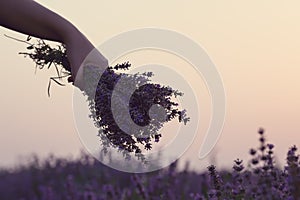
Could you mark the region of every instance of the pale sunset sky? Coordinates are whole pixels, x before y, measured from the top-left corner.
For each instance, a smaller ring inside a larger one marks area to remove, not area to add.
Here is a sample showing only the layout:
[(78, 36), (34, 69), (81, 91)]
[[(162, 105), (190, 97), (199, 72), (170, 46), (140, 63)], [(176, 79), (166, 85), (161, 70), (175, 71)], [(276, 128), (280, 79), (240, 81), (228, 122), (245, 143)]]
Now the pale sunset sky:
[[(280, 164), (284, 164), (287, 150), (293, 144), (300, 146), (300, 82), (299, 78), (300, 70), (300, 2), (295, 0), (291, 1), (263, 0), (241, 1), (236, 0), (216, 1), (196, 1), (158, 0), (146, 1), (131, 0), (125, 1), (103, 1), (39, 0), (38, 2), (61, 15), (76, 25), (96, 46), (107, 40), (113, 36), (123, 32), (146, 27), (154, 27), (176, 31), (190, 38), (203, 47), (216, 66), (223, 80), (227, 99), (225, 124), (220, 138), (209, 158), (200, 161), (197, 157), (204, 133), (208, 126), (210, 114), (209, 99), (202, 80), (195, 81), (192, 74), (187, 73), (186, 64), (173, 56), (148, 51), (133, 53), (123, 59), (133, 60), (134, 64), (141, 64), (152, 61), (173, 64), (178, 71), (182, 70), (185, 79), (193, 81), (192, 87), (199, 90), (203, 115), (198, 136), (192, 145), (182, 158), (183, 162), (189, 159), (194, 169), (204, 169), (210, 160), (220, 167), (230, 167), (234, 159), (239, 158), (247, 160), (249, 148), (258, 146), (258, 137), (256, 133), (259, 127), (265, 128), (267, 139), (275, 145), (275, 153)], [(0, 90), (2, 94), (0, 106), (0, 166), (12, 166), (23, 160), (32, 153), (36, 153), (42, 157), (52, 153), (58, 156), (77, 156), (80, 150), (84, 148), (78, 136), (73, 118), (72, 105), (73, 86), (61, 87), (53, 84), (51, 90), (51, 99), (47, 95), (47, 87), (50, 75), (54, 75), (54, 71), (41, 70), (35, 74), (34, 63), (17, 54), (25, 49), (25, 45), (4, 37), (4, 34), (23, 39), (27, 37), (4, 28), (0, 28), (1, 78)]]

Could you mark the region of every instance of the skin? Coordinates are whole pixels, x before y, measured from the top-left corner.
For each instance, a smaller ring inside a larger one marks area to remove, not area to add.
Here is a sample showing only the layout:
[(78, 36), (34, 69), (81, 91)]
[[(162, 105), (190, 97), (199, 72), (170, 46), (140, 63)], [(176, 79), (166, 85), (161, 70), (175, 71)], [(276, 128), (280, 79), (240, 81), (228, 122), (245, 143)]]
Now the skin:
[(104, 69), (108, 66), (108, 61), (99, 51), (95, 50), (94, 46), (73, 24), (54, 12), (31, 0), (0, 0), (0, 25), (9, 29), (22, 33), (40, 38), (63, 43), (66, 45), (67, 55), (71, 66), (72, 78), (76, 86), (80, 88), (82, 87), (82, 73), (83, 67), (82, 63), (89, 53), (93, 50), (93, 59), (88, 61), (96, 64)]

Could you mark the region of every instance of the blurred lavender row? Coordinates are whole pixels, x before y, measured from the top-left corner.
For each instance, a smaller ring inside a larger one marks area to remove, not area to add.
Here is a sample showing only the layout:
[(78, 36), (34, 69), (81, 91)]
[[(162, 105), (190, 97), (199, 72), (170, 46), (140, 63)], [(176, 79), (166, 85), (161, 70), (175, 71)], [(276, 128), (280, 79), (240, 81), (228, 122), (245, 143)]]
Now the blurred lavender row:
[(107, 200), (145, 199), (147, 200), (170, 199), (190, 199), (194, 200), (209, 199), (300, 199), (300, 172), (299, 157), (296, 146), (292, 146), (287, 153), (286, 164), (284, 169), (277, 168), (274, 159), (274, 145), (266, 142), (264, 130), (260, 128), (259, 132), (259, 146), (249, 150), (250, 158), (246, 164), (241, 159), (234, 160), (232, 170), (224, 171), (217, 171), (217, 167), (213, 165), (208, 166), (208, 172), (198, 173), (191, 171), (187, 167), (183, 170), (179, 171), (176, 162), (162, 170), (145, 174), (130, 174), (114, 170), (105, 166), (88, 155), (84, 154), (77, 160), (62, 159), (51, 156), (44, 160), (39, 160), (38, 157), (32, 157), (32, 161), (27, 165), (13, 169), (2, 169), (0, 172), (0, 199), (5, 200)]

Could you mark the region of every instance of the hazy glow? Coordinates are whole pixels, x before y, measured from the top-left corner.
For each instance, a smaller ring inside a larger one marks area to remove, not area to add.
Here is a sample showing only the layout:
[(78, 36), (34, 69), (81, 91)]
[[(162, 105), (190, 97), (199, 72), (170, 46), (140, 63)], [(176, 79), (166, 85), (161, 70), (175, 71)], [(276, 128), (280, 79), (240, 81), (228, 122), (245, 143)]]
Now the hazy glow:
[[(224, 82), (227, 98), (227, 115), (224, 130), (215, 152), (216, 160), (220, 166), (229, 166), (233, 159), (239, 157), (245, 160), (249, 147), (257, 146), (257, 139), (256, 130), (261, 126), (266, 128), (268, 138), (275, 143), (276, 151), (282, 164), (288, 147), (293, 144), (300, 145), (300, 128), (298, 120), (300, 116), (300, 86), (298, 78), (300, 70), (300, 50), (299, 1), (241, 1), (176, 1), (172, 0), (156, 1), (108, 1), (104, 2), (94, 1), (80, 1), (76, 2), (68, 0), (62, 1), (57, 0), (47, 1), (38, 1), (56, 11), (71, 21), (81, 30), (97, 45), (114, 35), (128, 30), (145, 27), (156, 27), (169, 29), (177, 31), (191, 38), (205, 48), (219, 70)], [(0, 47), (2, 65), (0, 69), (1, 77), (0, 92), (2, 90), (0, 122), (1, 129), (0, 138), (0, 166), (14, 163), (18, 159), (17, 155), (27, 155), (31, 152), (37, 152), (44, 156), (51, 152), (60, 155), (75, 155), (83, 148), (77, 136), (72, 114), (72, 86), (62, 88), (58, 86), (52, 86), (52, 98), (47, 98), (47, 90), (48, 78), (51, 73), (46, 71), (39, 71), (34, 75), (34, 64), (16, 54), (26, 48), (23, 44), (4, 38), (3, 33), (18, 37), (23, 36), (1, 28)], [(192, 147), (186, 154), (184, 159), (192, 159), (194, 166), (201, 168), (207, 164), (196, 157), (202, 138), (201, 133)], [(177, 64), (179, 68), (182, 63), (173, 57), (166, 55), (158, 58)], [(146, 51), (142, 63), (150, 59), (155, 59), (155, 52), (148, 56)], [(193, 82), (192, 73), (186, 73), (187, 78)], [(209, 122), (203, 121), (203, 131)], [(203, 98), (205, 103), (203, 107), (209, 103), (208, 99)], [(208, 109), (204, 109), (204, 113), (210, 114)]]

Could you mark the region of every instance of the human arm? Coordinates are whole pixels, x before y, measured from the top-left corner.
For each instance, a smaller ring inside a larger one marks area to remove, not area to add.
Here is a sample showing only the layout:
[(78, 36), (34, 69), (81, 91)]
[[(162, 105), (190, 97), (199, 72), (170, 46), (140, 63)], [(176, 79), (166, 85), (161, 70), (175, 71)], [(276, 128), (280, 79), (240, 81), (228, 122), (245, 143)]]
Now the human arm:
[[(67, 56), (71, 66), (72, 78), (78, 83), (80, 83), (81, 75), (76, 78), (77, 74), (81, 74), (83, 70), (79, 70), (82, 63), (88, 54), (95, 48), (91, 42), (70, 22), (59, 15), (36, 2), (32, 0), (0, 0), (0, 25), (9, 29), (29, 35), (44, 39), (60, 42), (66, 45), (67, 52)], [(99, 66), (107, 67), (108, 63), (107, 59), (99, 52), (97, 52), (96, 61)]]

